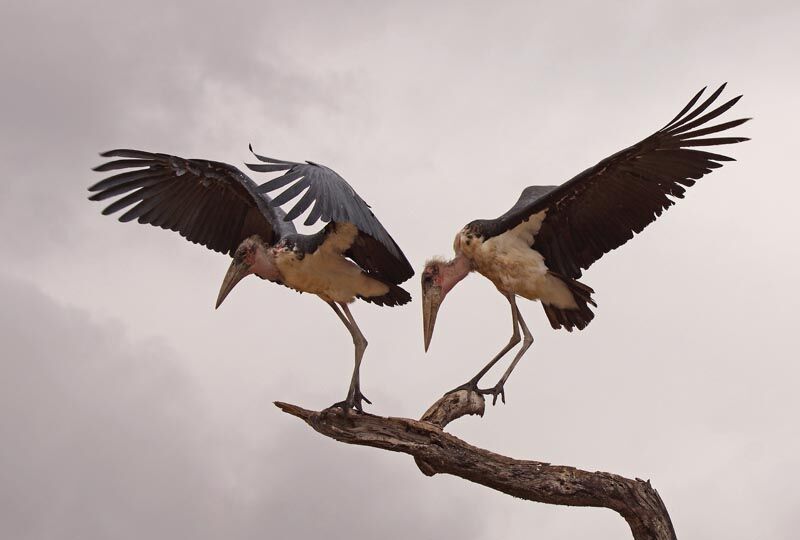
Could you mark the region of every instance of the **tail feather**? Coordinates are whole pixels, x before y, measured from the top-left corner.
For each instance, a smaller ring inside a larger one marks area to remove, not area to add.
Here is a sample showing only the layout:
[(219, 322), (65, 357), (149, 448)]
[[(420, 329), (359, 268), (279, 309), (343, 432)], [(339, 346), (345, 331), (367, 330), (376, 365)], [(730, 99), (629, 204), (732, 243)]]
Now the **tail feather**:
[(391, 307), (403, 305), (411, 301), (412, 298), (409, 292), (395, 284), (391, 283), (384, 283), (389, 287), (389, 291), (385, 294), (381, 296), (368, 297), (360, 296), (358, 297), (367, 302), (377, 304), (375, 305)]
[(577, 309), (563, 309), (547, 303), (543, 301), (542, 304), (551, 326), (555, 329), (563, 328), (570, 332), (576, 328), (580, 330), (584, 329), (594, 317), (594, 313), (589, 306), (598, 306), (591, 297), (594, 292), (592, 288), (571, 278), (550, 271), (551, 274), (561, 280), (568, 288), (572, 294), (577, 305)]

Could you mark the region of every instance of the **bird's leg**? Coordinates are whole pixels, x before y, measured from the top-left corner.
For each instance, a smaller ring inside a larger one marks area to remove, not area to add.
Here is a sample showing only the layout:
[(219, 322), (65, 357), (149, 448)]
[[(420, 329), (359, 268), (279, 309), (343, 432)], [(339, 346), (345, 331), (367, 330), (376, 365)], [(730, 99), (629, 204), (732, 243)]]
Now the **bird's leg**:
[(368, 342), (361, 332), (346, 304), (342, 303), (338, 305), (333, 302), (329, 302), (329, 304), (345, 325), (351, 334), (355, 348), (355, 366), (347, 396), (345, 400), (331, 406), (330, 408), (339, 407), (346, 411), (353, 408), (363, 412), (363, 408), (362, 401), (372, 403), (360, 392), (360, 365)]
[(360, 330), (346, 303), (342, 303), (341, 307), (351, 326), (355, 350), (355, 364), (350, 386), (348, 393), (348, 399), (357, 410), (362, 411), (362, 400), (370, 404), (372, 403), (361, 393), (360, 386), (360, 367), (368, 342)]
[(503, 347), (499, 353), (471, 379), (466, 383), (452, 390), (447, 394), (452, 393), (463, 389), (481, 392), (478, 388), (478, 383), (487, 372), (506, 354), (515, 346), (520, 342), (520, 334), (518, 322), (519, 316), (513, 293), (510, 293), (505, 295), (511, 306), (512, 321), (513, 333), (507, 345)]
[(493, 405), (495, 405), (497, 400), (498, 394), (501, 398), (503, 403), (505, 403), (504, 384), (519, 361), (533, 343), (533, 338), (529, 330), (516, 305), (513, 295), (511, 298), (512, 305), (517, 314), (517, 319), (522, 330), (523, 336), (523, 344), (508, 368), (499, 381), (493, 388), (480, 390), (481, 394), (488, 394), (493, 396)]

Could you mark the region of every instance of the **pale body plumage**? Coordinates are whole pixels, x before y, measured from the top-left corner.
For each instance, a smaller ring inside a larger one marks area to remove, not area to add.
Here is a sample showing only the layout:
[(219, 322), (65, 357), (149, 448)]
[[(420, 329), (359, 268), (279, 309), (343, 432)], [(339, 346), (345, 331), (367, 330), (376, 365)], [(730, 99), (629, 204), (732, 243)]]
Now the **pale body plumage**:
[(455, 252), (468, 258), (475, 270), (490, 280), (501, 292), (515, 294), (531, 300), (539, 300), (560, 308), (576, 308), (576, 301), (567, 287), (561, 280), (549, 273), (543, 257), (540, 253), (531, 248), (535, 236), (538, 232), (545, 217), (546, 210), (533, 215), (526, 221), (504, 233), (485, 240), (481, 237), (473, 235), (466, 227), (457, 234), (454, 244)]
[[(352, 223), (338, 223), (334, 233), (330, 234), (317, 250), (310, 254), (300, 254), (280, 243), (268, 250), (268, 256), (274, 259), (274, 268), (278, 271), (278, 280), (289, 287), (299, 291), (315, 294), (327, 302), (351, 303), (358, 297), (366, 298), (386, 295), (389, 291), (388, 285), (367, 275), (360, 267), (343, 255), (348, 250), (359, 233)], [(273, 265), (269, 263), (269, 267), (262, 270), (267, 273), (272, 269)], [(263, 276), (256, 267), (256, 273)]]

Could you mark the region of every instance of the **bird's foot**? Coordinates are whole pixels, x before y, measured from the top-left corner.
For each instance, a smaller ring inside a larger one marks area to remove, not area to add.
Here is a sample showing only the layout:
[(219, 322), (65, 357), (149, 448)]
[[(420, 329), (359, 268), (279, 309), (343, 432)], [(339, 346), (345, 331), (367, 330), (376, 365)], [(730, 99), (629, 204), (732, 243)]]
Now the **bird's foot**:
[(505, 404), (504, 382), (498, 382), (494, 387), (486, 389), (479, 389), (477, 390), (480, 394), (485, 395), (492, 395), (493, 397), (492, 406), (496, 405), (498, 395), (501, 399), (503, 404)]
[(336, 403), (325, 409), (325, 411), (330, 411), (337, 408), (341, 409), (343, 413), (348, 414), (349, 411), (354, 409), (363, 414), (363, 403), (372, 404), (372, 402), (362, 394), (359, 388), (356, 388), (355, 391), (348, 395), (347, 399)]
[(445, 393), (444, 395), (447, 395), (458, 392), (462, 390), (466, 390), (470, 392), (480, 393), (478, 394), (484, 393), (478, 387), (478, 381), (473, 379)]

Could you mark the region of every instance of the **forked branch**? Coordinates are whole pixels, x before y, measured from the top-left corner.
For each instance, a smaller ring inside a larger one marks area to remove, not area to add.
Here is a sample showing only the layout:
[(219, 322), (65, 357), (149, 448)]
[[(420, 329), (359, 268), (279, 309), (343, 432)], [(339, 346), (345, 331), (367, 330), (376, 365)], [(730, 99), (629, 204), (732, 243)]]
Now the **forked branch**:
[(483, 414), (484, 400), (480, 394), (463, 390), (441, 398), (418, 420), (355, 413), (343, 414), (337, 408), (333, 411), (310, 411), (294, 405), (275, 402), (283, 411), (302, 419), (319, 433), (345, 443), (376, 447), (413, 456), (421, 471), (429, 476), (439, 473), (451, 474), (522, 499), (557, 505), (603, 507), (616, 511), (628, 522), (635, 540), (677, 540), (667, 511), (659, 495), (649, 482), (638, 479), (631, 480), (611, 473), (586, 471), (566, 466), (509, 458), (471, 445), (442, 430), (446, 424), (466, 414)]

